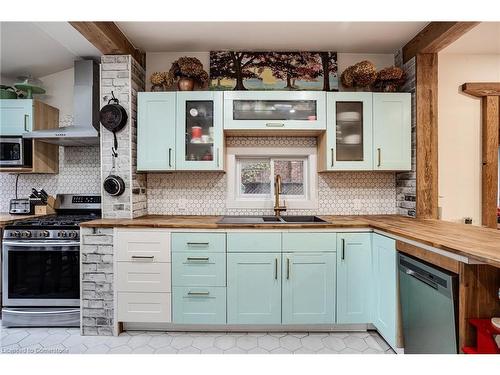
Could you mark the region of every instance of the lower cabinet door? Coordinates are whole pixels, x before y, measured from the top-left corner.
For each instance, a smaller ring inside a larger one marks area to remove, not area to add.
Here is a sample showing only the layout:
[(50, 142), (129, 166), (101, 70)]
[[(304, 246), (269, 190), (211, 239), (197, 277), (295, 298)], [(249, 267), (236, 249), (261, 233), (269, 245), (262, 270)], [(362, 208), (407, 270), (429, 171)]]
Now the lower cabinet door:
[(398, 303), (397, 280), (398, 276), (397, 265), (397, 255), (395, 246), (395, 240), (378, 234), (373, 234), (373, 274), (374, 300), (372, 312), (373, 314), (373, 323), (379, 332), (390, 345), (394, 348), (397, 344), (397, 317)]
[(226, 324), (226, 287), (173, 287), (173, 322), (181, 324)]
[(343, 233), (338, 235), (337, 242), (337, 323), (344, 324), (371, 323), (372, 289), (372, 268), (371, 233)]
[(281, 253), (228, 253), (227, 258), (227, 315), (228, 324), (281, 324)]
[(335, 253), (283, 253), (282, 273), (283, 277), (282, 294), (282, 324), (333, 324), (335, 311), (335, 283), (336, 257)]

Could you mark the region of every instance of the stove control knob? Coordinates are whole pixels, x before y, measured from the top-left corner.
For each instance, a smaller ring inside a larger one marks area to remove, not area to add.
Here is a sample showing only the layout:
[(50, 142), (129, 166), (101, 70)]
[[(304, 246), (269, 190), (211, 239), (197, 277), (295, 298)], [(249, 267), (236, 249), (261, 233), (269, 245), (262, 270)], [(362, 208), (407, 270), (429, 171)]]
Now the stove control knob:
[(48, 230), (44, 230), (43, 232), (42, 230), (42, 236), (45, 237), (49, 237), (50, 233)]
[(15, 231), (14, 234), (15, 237), (20, 237), (21, 236), (21, 232), (19, 231)]
[(27, 238), (31, 237), (32, 234), (31, 231), (26, 231), (22, 232), (22, 237), (26, 237)]
[(76, 231), (71, 231), (69, 234), (70, 237), (74, 239), (75, 238), (77, 238), (78, 234)]

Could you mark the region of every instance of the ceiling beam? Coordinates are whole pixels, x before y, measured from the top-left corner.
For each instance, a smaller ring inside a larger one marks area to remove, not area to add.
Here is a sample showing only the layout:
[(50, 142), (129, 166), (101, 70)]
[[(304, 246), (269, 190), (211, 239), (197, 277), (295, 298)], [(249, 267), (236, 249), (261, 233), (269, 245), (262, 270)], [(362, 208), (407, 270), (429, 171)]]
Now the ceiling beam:
[(145, 54), (137, 49), (132, 44), (114, 22), (68, 22), (78, 31), (103, 54), (122, 54), (131, 55), (141, 66), (145, 67)]
[(410, 41), (403, 47), (403, 62), (405, 63), (420, 53), (424, 53), (428, 54), (437, 53), (444, 48), (458, 39), (463, 35), (480, 23), (481, 22), (431, 22)]

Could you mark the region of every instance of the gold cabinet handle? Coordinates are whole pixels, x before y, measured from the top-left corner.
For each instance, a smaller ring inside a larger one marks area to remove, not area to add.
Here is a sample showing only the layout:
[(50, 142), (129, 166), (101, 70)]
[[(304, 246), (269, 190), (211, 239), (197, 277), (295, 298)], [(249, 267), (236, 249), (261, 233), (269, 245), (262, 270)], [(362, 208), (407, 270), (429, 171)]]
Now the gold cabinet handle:
[(187, 245), (190, 246), (209, 246), (209, 242), (187, 242)]
[(279, 279), (278, 278), (278, 258), (275, 258), (275, 280)]
[(30, 115), (26, 114), (24, 116), (24, 131), (26, 132), (30, 131), (28, 129), (28, 122), (29, 116)]
[(217, 148), (216, 151), (216, 164), (218, 168), (219, 166), (219, 148)]
[(377, 167), (380, 167), (381, 165), (381, 148), (377, 148), (377, 159), (378, 157)]
[(169, 148), (168, 151), (168, 161), (169, 167), (172, 167), (171, 160), (171, 158), (172, 148)]
[(341, 239), (341, 259), (344, 260), (345, 260), (345, 239)]
[(266, 123), (266, 127), (283, 127), (286, 125), (283, 123)]
[(331, 167), (335, 166), (334, 165), (334, 148), (331, 148)]
[(287, 274), (286, 278), (289, 279), (290, 277), (290, 260), (291, 259), (287, 258)]
[(132, 255), (131, 258), (134, 259), (150, 259), (150, 260), (154, 259), (154, 256), (144, 256)]
[(187, 261), (209, 261), (209, 257), (187, 257)]

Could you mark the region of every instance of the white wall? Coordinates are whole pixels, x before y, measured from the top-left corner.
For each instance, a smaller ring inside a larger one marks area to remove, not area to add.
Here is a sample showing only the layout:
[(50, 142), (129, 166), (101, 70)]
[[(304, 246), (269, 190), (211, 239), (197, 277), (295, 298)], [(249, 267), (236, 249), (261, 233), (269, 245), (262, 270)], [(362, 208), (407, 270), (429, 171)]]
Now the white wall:
[[(151, 87), (150, 77), (153, 72), (165, 72), (169, 70), (173, 61), (183, 56), (197, 57), (202, 63), (206, 71), (209, 72), (209, 52), (146, 52), (146, 90), (149, 91)], [(347, 67), (363, 60), (369, 60), (375, 64), (378, 69), (394, 65), (394, 54), (368, 54), (346, 53), (338, 53), (338, 64), (339, 78), (341, 72)]]
[(464, 217), (473, 217), (473, 224), (481, 225), (481, 99), (462, 94), (460, 86), (466, 82), (500, 82), (500, 55), (472, 55), (441, 53), (439, 57), (438, 74), (438, 117), (439, 203), (443, 220), (462, 221)]
[(60, 113), (60, 119), (73, 115), (73, 97), (74, 75), (74, 68), (71, 68), (49, 75), (40, 78), (47, 93), (43, 95), (37, 95), (36, 98), (59, 109)]

